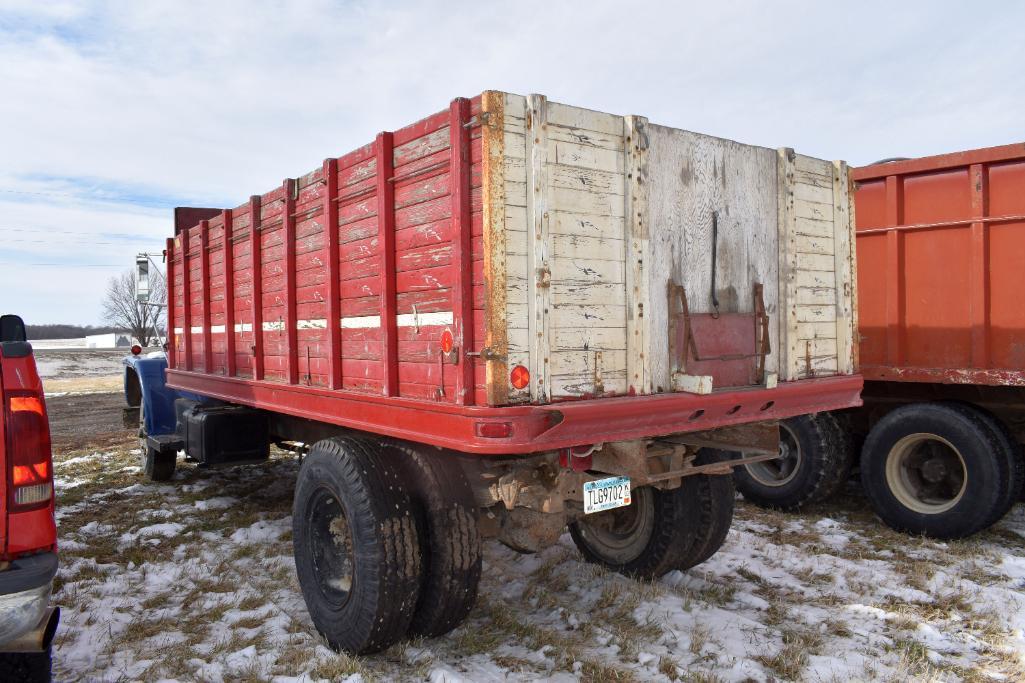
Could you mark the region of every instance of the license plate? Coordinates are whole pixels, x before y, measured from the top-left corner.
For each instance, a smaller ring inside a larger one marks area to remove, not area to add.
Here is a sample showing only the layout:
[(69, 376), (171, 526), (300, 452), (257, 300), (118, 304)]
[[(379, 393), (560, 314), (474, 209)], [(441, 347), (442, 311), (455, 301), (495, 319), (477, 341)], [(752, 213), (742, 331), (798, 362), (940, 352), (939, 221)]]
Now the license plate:
[(612, 477), (584, 483), (584, 508), (585, 514), (589, 514), (631, 505), (631, 497), (630, 480), (626, 477)]

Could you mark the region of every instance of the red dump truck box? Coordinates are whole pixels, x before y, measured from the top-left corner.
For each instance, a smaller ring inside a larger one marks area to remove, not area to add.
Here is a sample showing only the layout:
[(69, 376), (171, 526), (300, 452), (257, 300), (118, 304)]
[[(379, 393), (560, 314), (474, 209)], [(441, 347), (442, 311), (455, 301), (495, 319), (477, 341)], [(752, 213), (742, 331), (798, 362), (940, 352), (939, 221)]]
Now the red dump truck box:
[(850, 192), (846, 165), (649, 124), (643, 117), (608, 114), (491, 90), (397, 131), (379, 134), (374, 141), (230, 210), (178, 210), (175, 236), (167, 243), (170, 343), (168, 383), (172, 388), (305, 418), (471, 452), (516, 453), (699, 430), (855, 405), (861, 384), (854, 364)]
[(873, 380), (1025, 386), (1025, 144), (1017, 144), (868, 166), (850, 171), (858, 186), (855, 195), (857, 234), (858, 301), (861, 370), (866, 380)]

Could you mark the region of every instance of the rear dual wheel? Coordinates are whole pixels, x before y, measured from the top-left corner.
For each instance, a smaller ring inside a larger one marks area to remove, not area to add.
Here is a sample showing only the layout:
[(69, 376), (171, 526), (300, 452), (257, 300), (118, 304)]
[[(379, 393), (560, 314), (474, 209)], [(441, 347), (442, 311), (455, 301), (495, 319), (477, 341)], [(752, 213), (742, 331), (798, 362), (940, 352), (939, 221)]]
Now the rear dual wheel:
[(861, 458), (861, 475), (865, 492), (878, 516), (893, 529), (942, 539), (963, 538), (988, 527), (1005, 515), (1020, 492), (1025, 474), (1018, 449), (998, 420), (974, 406), (950, 402), (906, 405), (891, 411), (874, 426), (866, 439)]
[(734, 482), (746, 500), (765, 508), (793, 511), (828, 498), (836, 492), (849, 477), (854, 458), (853, 446), (834, 416), (828, 412), (794, 417), (780, 422), (780, 458), (739, 466), (734, 470)]
[[(727, 475), (703, 475), (684, 476), (678, 488), (667, 490), (645, 487), (635, 489), (629, 506), (581, 517), (569, 525), (570, 534), (585, 559), (626, 575), (642, 579), (655, 579), (673, 570), (685, 570), (703, 562), (713, 555), (724, 542), (731, 523), (735, 493), (731, 478)], [(709, 462), (718, 456), (716, 451), (705, 451), (698, 459), (698, 464)]]
[(480, 544), (468, 484), (450, 469), (457, 466), (413, 452), (363, 439), (337, 438), (316, 442), (305, 459), (298, 477), (293, 508), (293, 539), (297, 575), (314, 625), (333, 648), (358, 655), (381, 651), (408, 635), (438, 635), (456, 627), (474, 605), (480, 573)]

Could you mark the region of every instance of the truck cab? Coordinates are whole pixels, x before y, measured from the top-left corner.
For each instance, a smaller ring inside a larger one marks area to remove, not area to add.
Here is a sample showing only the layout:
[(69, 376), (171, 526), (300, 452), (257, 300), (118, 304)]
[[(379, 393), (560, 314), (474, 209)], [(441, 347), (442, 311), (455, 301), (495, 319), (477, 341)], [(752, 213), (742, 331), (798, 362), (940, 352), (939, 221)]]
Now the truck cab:
[(23, 321), (16, 315), (2, 315), (0, 319), (0, 469), (4, 476), (0, 477), (0, 670), (5, 681), (49, 681), (51, 676), (51, 645), (59, 620), (59, 609), (50, 605), (53, 581), (58, 567), (51, 446), (48, 420), (43, 391)]

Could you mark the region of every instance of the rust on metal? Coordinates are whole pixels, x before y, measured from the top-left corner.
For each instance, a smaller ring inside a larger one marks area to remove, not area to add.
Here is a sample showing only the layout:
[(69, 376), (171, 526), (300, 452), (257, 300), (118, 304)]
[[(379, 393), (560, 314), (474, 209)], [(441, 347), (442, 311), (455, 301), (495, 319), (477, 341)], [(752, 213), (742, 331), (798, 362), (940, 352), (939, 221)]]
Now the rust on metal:
[(484, 252), (485, 332), (485, 348), (490, 351), (486, 361), (486, 381), (487, 401), (489, 405), (504, 405), (508, 398), (508, 342), (506, 318), (507, 301), (506, 284), (506, 253), (504, 143), (504, 93), (495, 91), (486, 91), (482, 96), (482, 111), (486, 118), (481, 127), (483, 152), (482, 161)]

